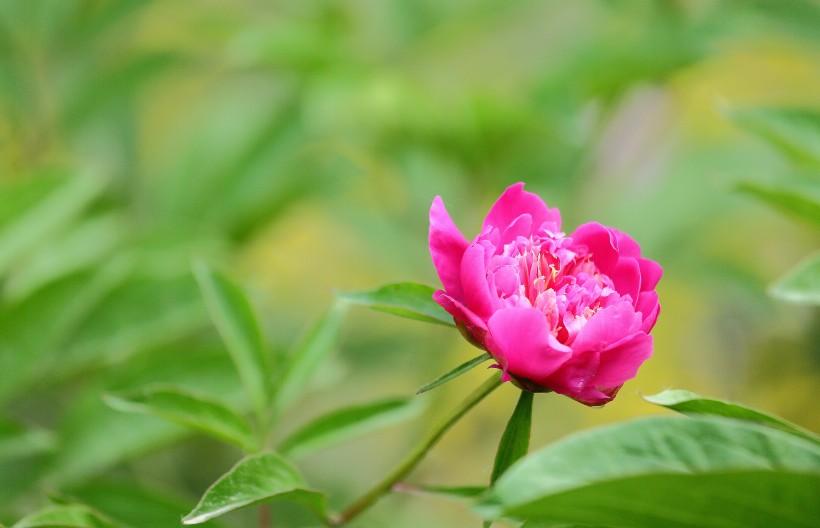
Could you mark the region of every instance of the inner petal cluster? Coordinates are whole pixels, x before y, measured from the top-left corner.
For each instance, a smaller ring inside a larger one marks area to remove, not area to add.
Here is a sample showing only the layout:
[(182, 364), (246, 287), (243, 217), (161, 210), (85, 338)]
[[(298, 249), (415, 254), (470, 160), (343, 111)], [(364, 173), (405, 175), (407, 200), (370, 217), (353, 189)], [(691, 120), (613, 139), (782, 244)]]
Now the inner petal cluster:
[(488, 278), (502, 304), (507, 307), (530, 307), (538, 310), (545, 315), (551, 333), (561, 344), (570, 345), (589, 319), (601, 309), (621, 299), (611, 279), (597, 268), (585, 247), (574, 246), (571, 238), (566, 237), (564, 233), (542, 229), (530, 237), (520, 236), (502, 247), (489, 259)]

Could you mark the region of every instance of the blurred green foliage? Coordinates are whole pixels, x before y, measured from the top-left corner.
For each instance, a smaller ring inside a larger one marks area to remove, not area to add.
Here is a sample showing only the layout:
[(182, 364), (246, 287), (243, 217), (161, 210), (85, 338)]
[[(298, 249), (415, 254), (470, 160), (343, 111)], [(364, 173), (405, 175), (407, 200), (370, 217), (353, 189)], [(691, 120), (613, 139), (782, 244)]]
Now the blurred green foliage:
[[(208, 394), (241, 408), (249, 406), (190, 269), (194, 257), (219, 265), (246, 284), (277, 359), (327, 306), (333, 289), (354, 290), (405, 280), (436, 284), (426, 247), (426, 208), (441, 193), (469, 237), (491, 202), (509, 184), (521, 180), (562, 211), (567, 230), (592, 219), (628, 231), (665, 270), (655, 356), (604, 412), (552, 397), (535, 398), (533, 446), (582, 427), (653, 411), (634, 396), (674, 386), (746, 402), (819, 430), (815, 399), (820, 363), (820, 318), (817, 307), (788, 305), (765, 296), (766, 287), (820, 245), (814, 210), (819, 182), (817, 115), (820, 105), (820, 7), (811, 0), (752, 1), (704, 0), (461, 1), (165, 2), (145, 0), (2, 0), (0, 4), (0, 511), (0, 523), (10, 524), (54, 499), (85, 502), (106, 517), (135, 528), (175, 526), (211, 482), (233, 464), (238, 452), (151, 417), (117, 413), (103, 404), (102, 395), (165, 382)], [(313, 375), (312, 391), (282, 418), (291, 431), (337, 405), (412, 394), (420, 385), (475, 354), (452, 330), (352, 310), (334, 355)], [(426, 426), (422, 420), (307, 458), (301, 465), (308, 482), (330, 492), (331, 507), (345, 503), (378, 478)], [(460, 485), (487, 481), (495, 446), (515, 400), (514, 391), (501, 391), (449, 436), (419, 472), (425, 483)], [(434, 499), (391, 497), (373, 510), (371, 523), (394, 526), (475, 526), (475, 516)], [(446, 407), (480, 378), (477, 369), (431, 394), (432, 408)], [(277, 526), (308, 526), (309, 515), (277, 505)], [(754, 197), (776, 204), (798, 200), (800, 224), (781, 216)], [(246, 526), (250, 519), (238, 512), (223, 525)]]

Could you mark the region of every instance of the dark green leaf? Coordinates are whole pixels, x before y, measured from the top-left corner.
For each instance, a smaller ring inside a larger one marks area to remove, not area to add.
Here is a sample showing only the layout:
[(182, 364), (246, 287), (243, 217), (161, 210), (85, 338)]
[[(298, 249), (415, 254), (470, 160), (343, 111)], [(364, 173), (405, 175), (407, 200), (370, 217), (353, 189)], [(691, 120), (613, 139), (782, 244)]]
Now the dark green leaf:
[(667, 390), (658, 394), (644, 397), (647, 402), (662, 406), (687, 415), (707, 415), (720, 416), (750, 421), (777, 428), (800, 436), (816, 442), (820, 442), (819, 438), (812, 433), (782, 419), (742, 405), (715, 399), (705, 398), (691, 392), (683, 390)]
[(484, 353), (463, 363), (455, 368), (425, 385), (418, 390), (416, 394), (420, 394), (433, 389), (467, 372), (478, 365), (491, 358), (490, 353)]
[(791, 189), (770, 187), (750, 182), (743, 182), (738, 185), (738, 189), (757, 198), (771, 206), (803, 220), (816, 227), (820, 227), (820, 200), (813, 197), (803, 189)]
[(417, 320), (445, 325), (454, 326), (453, 318), (431, 298), (436, 290), (429, 286), (410, 282), (385, 285), (377, 289), (359, 292), (345, 292), (337, 293), (337, 297), (353, 303), (363, 305), (374, 309)]
[(804, 259), (794, 268), (770, 286), (769, 290), (771, 295), (778, 299), (792, 303), (810, 305), (820, 305), (820, 252), (815, 252)]
[(728, 111), (728, 115), (731, 120), (770, 143), (798, 162), (820, 166), (820, 113), (811, 110), (792, 108), (748, 108)]
[(258, 446), (248, 423), (227, 406), (216, 400), (180, 387), (158, 385), (127, 393), (103, 396), (105, 401), (110, 407), (120, 411), (153, 415), (216, 437), (234, 444), (246, 451), (251, 452), (256, 450)]
[(576, 435), (524, 458), (501, 477), (476, 509), (487, 518), (505, 516), (531, 520), (636, 527), (736, 527), (811, 526), (820, 515), (817, 491), (820, 487), (820, 445), (777, 429), (743, 421), (716, 417), (654, 417), (609, 426)]
[(205, 263), (200, 261), (195, 266), (195, 273), (213, 321), (223, 339), (258, 415), (262, 415), (269, 399), (270, 389), (267, 361), (267, 352), (257, 320), (252, 308), (243, 291), (226, 277), (210, 269)]
[(414, 493), (430, 494), (446, 498), (461, 499), (467, 499), (476, 498), (487, 490), (487, 486), (434, 486), (420, 485), (398, 484), (391, 489), (395, 492)]
[(533, 392), (521, 390), (519, 399), (501, 438), (497, 451), (491, 477), (491, 483), (495, 482), (504, 472), (518, 460), (526, 455), (529, 447), (532, 417)]
[(275, 400), (275, 410), (280, 412), (288, 407), (305, 388), (315, 370), (335, 347), (338, 334), (344, 314), (344, 307), (338, 304), (330, 309), (310, 330), (306, 336), (296, 345), (288, 360), (281, 377)]
[(48, 507), (24, 518), (12, 526), (12, 528), (117, 528), (116, 524), (99, 513), (85, 506), (79, 505), (60, 505)]
[(198, 524), (231, 511), (275, 500), (284, 500), (301, 503), (314, 511), (323, 519), (326, 515), (324, 494), (308, 489), (303, 479), (294, 466), (280, 455), (273, 452), (262, 452), (242, 459), (232, 469), (213, 484), (205, 493), (195, 508), (183, 518), (183, 524)]
[(292, 434), (280, 444), (279, 451), (291, 457), (298, 457), (341, 441), (385, 427), (392, 425), (413, 415), (419, 407), (417, 399), (398, 398), (341, 409), (320, 417), (304, 426)]

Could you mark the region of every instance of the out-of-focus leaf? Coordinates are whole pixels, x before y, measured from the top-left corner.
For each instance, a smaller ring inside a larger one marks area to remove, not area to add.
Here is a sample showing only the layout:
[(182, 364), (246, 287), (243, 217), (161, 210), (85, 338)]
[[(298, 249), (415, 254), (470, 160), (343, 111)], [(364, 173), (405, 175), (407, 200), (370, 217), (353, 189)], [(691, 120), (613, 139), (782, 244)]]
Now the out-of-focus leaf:
[(94, 200), (105, 189), (105, 181), (99, 178), (77, 176), (73, 177), (45, 177), (15, 184), (0, 190), (0, 274), (4, 273), (17, 259), (60, 229)]
[(430, 382), (419, 389), (416, 394), (418, 395), (433, 389), (467, 372), (487, 360), (491, 358), (490, 353), (484, 353), (463, 363), (450, 371)]
[(120, 411), (153, 415), (216, 437), (236, 445), (246, 451), (251, 452), (257, 449), (257, 442), (247, 421), (223, 404), (215, 399), (176, 386), (160, 385), (145, 388), (141, 390), (126, 393), (105, 395), (104, 400), (109, 406)]
[(485, 518), (510, 517), (559, 523), (585, 523), (646, 528), (661, 526), (676, 527), (727, 527), (812, 526), (820, 514), (817, 492), (820, 487), (820, 445), (777, 429), (743, 421), (716, 417), (654, 417), (613, 425), (576, 435), (524, 458), (501, 477), (476, 508)]
[(750, 182), (743, 182), (738, 185), (738, 189), (743, 192), (754, 196), (769, 205), (803, 220), (816, 227), (820, 228), (820, 201), (803, 190), (797, 189), (777, 188), (765, 186)]
[(298, 457), (341, 441), (385, 427), (392, 425), (413, 415), (420, 407), (415, 399), (399, 398), (386, 400), (369, 404), (350, 407), (337, 410), (312, 421), (299, 429), (284, 440), (279, 446), (279, 451), (290, 457)]
[(527, 454), (529, 446), (532, 418), (533, 393), (522, 389), (519, 399), (501, 438), (496, 455), (490, 482), (493, 483), (512, 465)]
[(415, 493), (428, 494), (451, 499), (475, 499), (488, 490), (486, 486), (434, 486), (424, 485), (396, 484), (391, 491), (402, 493)]
[(731, 110), (726, 113), (730, 119), (744, 128), (757, 135), (779, 149), (794, 160), (798, 162), (820, 167), (820, 112), (795, 108), (749, 108)]
[(118, 528), (117, 524), (95, 511), (83, 505), (59, 505), (48, 507), (24, 518), (12, 526), (12, 528)]
[(292, 464), (277, 453), (268, 451), (246, 457), (241, 460), (228, 472), (217, 480), (205, 493), (195, 508), (183, 518), (183, 525), (198, 524), (231, 511), (275, 500), (285, 500), (303, 504), (325, 519), (326, 514), (325, 495), (308, 488), (303, 478)]
[(804, 259), (794, 268), (770, 286), (769, 290), (771, 295), (776, 298), (785, 301), (798, 304), (815, 305), (820, 305), (820, 252), (815, 252)]
[(715, 399), (705, 398), (685, 390), (667, 390), (658, 394), (644, 397), (647, 402), (665, 407), (672, 410), (688, 415), (706, 415), (719, 416), (750, 421), (777, 428), (816, 442), (820, 442), (820, 438), (816, 435), (791, 423), (778, 417), (734, 403)]
[(288, 361), (281, 375), (275, 400), (275, 409), (277, 413), (287, 408), (305, 387), (316, 369), (333, 349), (335, 346), (344, 313), (344, 307), (336, 304), (313, 326), (303, 340), (298, 343), (289, 357)]
[(241, 289), (226, 277), (210, 269), (205, 263), (200, 261), (195, 266), (195, 273), (213, 321), (223, 340), (233, 360), (240, 377), (250, 397), (258, 416), (263, 414), (270, 397), (270, 388), (267, 350), (257, 320), (250, 303)]
[(454, 326), (453, 317), (433, 300), (434, 288), (420, 284), (407, 282), (386, 285), (373, 290), (357, 292), (340, 292), (335, 295), (340, 298), (349, 302), (366, 306), (374, 309), (417, 320), (450, 326)]
[(6, 419), (0, 418), (0, 460), (23, 457), (50, 451), (55, 447), (53, 434), (46, 430), (27, 428), (15, 422)]

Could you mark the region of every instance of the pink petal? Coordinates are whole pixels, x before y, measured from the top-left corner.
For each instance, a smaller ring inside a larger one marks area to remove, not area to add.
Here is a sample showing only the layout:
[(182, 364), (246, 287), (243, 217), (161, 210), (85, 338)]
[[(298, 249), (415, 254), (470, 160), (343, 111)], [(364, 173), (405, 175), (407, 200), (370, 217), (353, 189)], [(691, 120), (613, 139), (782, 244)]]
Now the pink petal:
[(530, 214), (532, 221), (532, 229), (536, 230), (548, 222), (554, 224), (553, 230), (560, 229), (561, 220), (560, 213), (557, 209), (549, 209), (544, 202), (538, 195), (524, 191), (524, 183), (517, 183), (507, 188), (494, 204), (484, 221), (482, 232), (491, 226), (499, 228), (502, 232), (523, 214)]
[(639, 264), (636, 259), (629, 257), (621, 257), (618, 261), (614, 268), (607, 274), (614, 283), (616, 289), (620, 295), (629, 295), (633, 301), (633, 305), (637, 303), (638, 295), (641, 290), (641, 276)]
[(590, 351), (602, 351), (626, 337), (639, 331), (642, 323), (640, 316), (629, 302), (623, 301), (601, 309), (590, 318), (572, 343), (572, 349), (575, 355)]
[(570, 237), (573, 243), (572, 247), (574, 251), (580, 246), (585, 247), (591, 256), (594, 263), (602, 272), (608, 274), (618, 261), (619, 255), (616, 245), (617, 244), (614, 233), (609, 229), (598, 223), (593, 222), (580, 225)]
[(489, 319), (493, 312), (494, 304), (489, 287), (487, 273), (487, 258), (485, 254), (485, 248), (480, 244), (470, 244), (464, 254), (461, 262), (460, 273), (464, 303), (470, 310), (484, 320)]
[(635, 308), (637, 312), (641, 313), (643, 321), (641, 327), (641, 331), (649, 333), (654, 326), (660, 311), (660, 306), (658, 300), (658, 294), (654, 291), (647, 291), (640, 294)]
[(463, 236), (449, 215), (440, 196), (436, 196), (430, 209), (429, 246), (433, 263), (445, 290), (456, 299), (463, 299), (463, 292), (461, 286), (460, 273), (461, 259), (469, 243)]
[(467, 327), (473, 327), (486, 331), (487, 327), (485, 322), (462, 304), (442, 290), (437, 290), (433, 295), (433, 300), (444, 308), (449, 314), (453, 316), (455, 320), (463, 322)]
[(488, 322), (488, 327), (491, 341), (490, 351), (509, 373), (538, 382), (551, 374), (571, 357), (571, 350), (556, 340), (549, 330), (545, 317), (540, 311), (530, 308), (505, 308), (495, 312)]
[(641, 290), (646, 291), (653, 290), (661, 278), (663, 271), (661, 266), (656, 262), (649, 259), (641, 258), (638, 261), (640, 267), (641, 279)]
[(641, 252), (639, 244), (635, 240), (625, 233), (622, 232), (615, 229), (611, 229), (615, 235), (617, 248), (621, 256), (640, 257)]
[(602, 352), (599, 357), (600, 364), (592, 380), (593, 385), (600, 387), (616, 387), (622, 385), (628, 380), (634, 378), (643, 362), (651, 356), (653, 351), (653, 337), (645, 333), (639, 332), (627, 338), (613, 347)]

